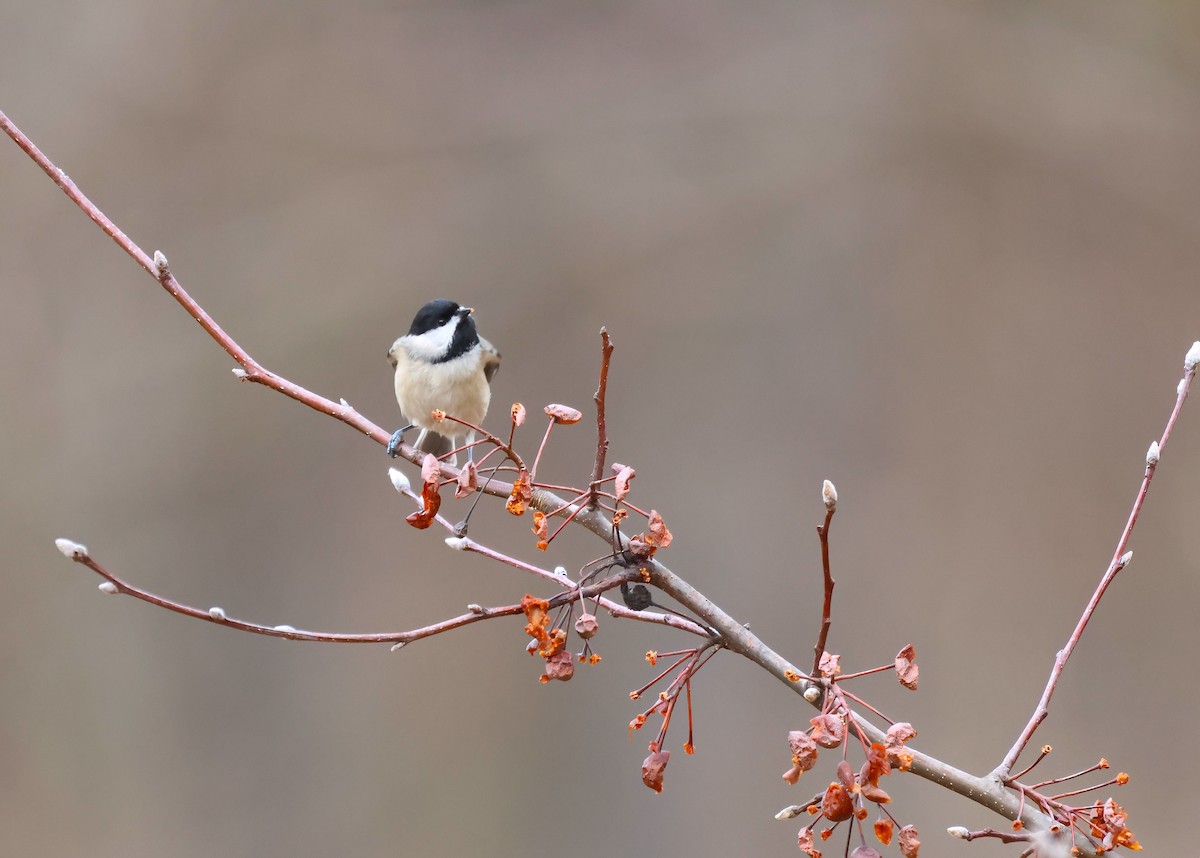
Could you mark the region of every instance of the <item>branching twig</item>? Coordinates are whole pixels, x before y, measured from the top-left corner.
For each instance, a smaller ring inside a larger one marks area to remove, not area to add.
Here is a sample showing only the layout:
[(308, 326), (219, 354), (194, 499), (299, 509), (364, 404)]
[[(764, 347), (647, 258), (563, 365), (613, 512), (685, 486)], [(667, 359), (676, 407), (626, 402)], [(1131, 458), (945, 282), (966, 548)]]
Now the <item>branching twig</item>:
[[(485, 620), (523, 614), (523, 606), (476, 607), (467, 613), (416, 629), (400, 632), (353, 634), (299, 630), (289, 625), (272, 626), (229, 618), (222, 608), (215, 607), (204, 610), (165, 598), (142, 589), (113, 574), (92, 558), (85, 547), (69, 540), (58, 540), (59, 549), (67, 556), (95, 572), (107, 581), (102, 587), (108, 593), (126, 595), (179, 614), (246, 632), (267, 636), (328, 643), (405, 644)], [(570, 588), (548, 600), (552, 608), (597, 596), (620, 585), (628, 574), (617, 574), (582, 588)], [(627, 612), (625, 616), (681, 627), (673, 617), (646, 614), (646, 612)], [(699, 630), (704, 637), (709, 637), (705, 631)]]
[[(1160, 440), (1151, 446), (1143, 482), (1109, 568), (1055, 664), (1044, 694), (1031, 720), (1000, 766), (989, 777), (976, 777), (908, 747), (913, 773), (938, 783), (1010, 819), (1021, 819), (1028, 830), (1047, 827), (1063, 807), (1006, 777), (1048, 710), (1048, 704), (1064, 666), (1108, 585), (1129, 559), (1126, 547), (1140, 511), (1162, 447), (1167, 442), (1200, 360), (1200, 342), (1189, 352), (1175, 407)], [(189, 296), (170, 271), (165, 256), (157, 252), (152, 259), (93, 204), (1, 111), (0, 126), (77, 206), (160, 284), (236, 362), (241, 379), (264, 385), (348, 425), (385, 446), (391, 436), (344, 402), (335, 403), (263, 368)], [(629, 570), (585, 587), (563, 580), (564, 590), (547, 601), (551, 609), (593, 597), (613, 615), (660, 623), (714, 639), (712, 643), (745, 656), (811, 702), (820, 698), (808, 693), (819, 685), (655, 558), (649, 556), (641, 566), (641, 579), (666, 593), (696, 615), (708, 629), (681, 618), (630, 610), (601, 597), (601, 593), (631, 579)], [(112, 575), (92, 560), (82, 546), (62, 540), (72, 549), (63, 551), (105, 578), (105, 591), (126, 594), (181, 614), (259, 634), (302, 640), (356, 643), (404, 643), (489, 618), (523, 613), (520, 605), (489, 608), (473, 606), (470, 613), (415, 630), (371, 635), (353, 635), (300, 631), (287, 626), (268, 626), (229, 619), (219, 607), (204, 611), (150, 594)], [(629, 539), (615, 531), (613, 519), (599, 501), (603, 472), (608, 447), (604, 403), (612, 343), (602, 329), (602, 366), (596, 395), (598, 426), (597, 457), (588, 490), (572, 503), (543, 487), (534, 487), (528, 504), (545, 514), (577, 503), (571, 518), (609, 544), (615, 552), (629, 550)], [(821, 630), (816, 648), (814, 676), (818, 673), (831, 622), (832, 577), (830, 571), (827, 536), (836, 496), (826, 496), (827, 515), (821, 535), (825, 593)], [(852, 711), (846, 712), (855, 730), (864, 740), (883, 742), (883, 732)], [(504, 498), (512, 493), (513, 485), (492, 479), (481, 491)], [(472, 427), (519, 462), (512, 448), (477, 427)], [(404, 444), (400, 454), (419, 465), (424, 455)], [(456, 479), (459, 470), (442, 463), (441, 476)], [(967, 832), (965, 838), (993, 835), (990, 830)], [(1037, 801), (1037, 809), (1026, 806), (1025, 795)], [(546, 572), (525, 564), (526, 571)], [(452, 530), (449, 523), (439, 518), (437, 522)]]

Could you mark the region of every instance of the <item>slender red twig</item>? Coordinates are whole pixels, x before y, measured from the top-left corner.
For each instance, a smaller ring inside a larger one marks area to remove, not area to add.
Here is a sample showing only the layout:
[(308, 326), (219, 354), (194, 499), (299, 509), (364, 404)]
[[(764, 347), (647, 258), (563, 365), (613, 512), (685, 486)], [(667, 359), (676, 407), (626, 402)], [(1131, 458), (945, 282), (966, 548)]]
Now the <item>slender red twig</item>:
[(1020, 772), (1010, 776), (1010, 780), (1015, 781), (1023, 777), (1033, 770), (1036, 766), (1052, 752), (1052, 746), (1048, 745), (1043, 745), (1038, 756), (1032, 763)]
[(1049, 704), (1068, 660), (1078, 644), (1101, 599), (1116, 576), (1127, 564), (1131, 556), (1126, 550), (1143, 505), (1160, 456), (1169, 439), (1195, 375), (1197, 364), (1200, 360), (1200, 341), (1192, 347), (1185, 359), (1185, 371), (1177, 390), (1177, 399), (1160, 438), (1151, 448), (1147, 456), (1143, 478), (1126, 524), (1120, 535), (1110, 563), (1063, 648), (1057, 653), (1044, 691), (1029, 721), (1002, 761), (991, 774), (1004, 781), (1042, 722), (1049, 715)]
[[(144, 269), (154, 275), (163, 287), (241, 367), (240, 377), (275, 390), (322, 413), (333, 417), (383, 445), (391, 436), (343, 402), (335, 403), (270, 372), (255, 361), (184, 291), (159, 253), (153, 260), (95, 206), (1, 111), (0, 127), (95, 224)], [(794, 692), (808, 696), (814, 681), (715, 604), (655, 558), (646, 561), (649, 582), (693, 611), (709, 628), (704, 628), (676, 617), (637, 613), (601, 597), (597, 600), (613, 614), (667, 624), (711, 638), (715, 628), (722, 646), (742, 655), (765, 669)], [(1027, 791), (1014, 783), (1018, 796), (996, 788), (996, 776), (977, 777), (909, 747), (913, 773), (933, 781), (1008, 818), (1020, 818), (1034, 824), (1044, 821), (1025, 808), (1024, 797)], [(1034, 718), (997, 772), (1008, 771), (1041, 719), (1065, 659), (1057, 663)], [(116, 591), (139, 596), (143, 600), (212, 622), (220, 621), (210, 613), (167, 602), (109, 576)], [(614, 540), (614, 526), (610, 516), (598, 508), (577, 516), (576, 522), (606, 541)], [(1175, 408), (1158, 448), (1165, 445), (1200, 358), (1200, 342), (1193, 347)], [(598, 412), (598, 444), (595, 480), (601, 476), (608, 442), (602, 412)], [(1153, 467), (1149, 468), (1117, 552), (1120, 556), (1142, 503)], [(559, 497), (540, 488), (534, 492), (533, 506), (544, 511), (564, 503)], [(315, 633), (278, 631), (275, 627), (256, 626), (246, 631), (305, 639)], [(880, 730), (851, 713), (855, 725), (875, 742), (884, 739)], [(512, 491), (512, 485), (493, 479), (486, 487), (486, 493), (506, 498)], [(408, 445), (401, 446), (401, 456), (418, 465), (424, 456)], [(443, 623), (472, 622), (490, 615), (491, 609), (478, 608), (482, 614), (448, 620)], [(596, 397), (602, 403), (608, 356), (606, 352)], [(406, 642), (396, 635), (414, 635), (424, 630), (389, 634), (376, 640)], [(1038, 795), (1039, 807), (1052, 816), (1052, 803)], [(1071, 650), (1090, 613), (1090, 609), (1069, 642)], [(352, 642), (370, 642), (374, 636), (345, 636)], [(587, 594), (582, 590), (558, 594), (555, 605), (575, 593)], [(443, 463), (443, 476), (457, 476), (457, 470)], [(1118, 569), (1112, 564), (1099, 593)], [(605, 332), (601, 332), (606, 347), (612, 348)]]
[(602, 480), (605, 462), (609, 446), (606, 424), (606, 401), (607, 379), (614, 347), (607, 329), (602, 327), (600, 331), (602, 350), (602, 358), (598, 386), (593, 398), (597, 412), (597, 448), (595, 464), (592, 475), (590, 504), (594, 505), (596, 497), (596, 489)]
[(831, 574), (829, 546), (829, 530), (832, 518), (836, 510), (836, 506), (828, 506), (824, 524), (817, 527), (821, 547), (824, 587), (824, 596), (821, 625), (817, 641), (814, 647), (814, 657), (812, 673), (815, 677), (820, 675), (820, 661), (824, 652), (832, 622), (831, 615), (832, 598), (835, 582)]
[(837, 682), (843, 682), (852, 679), (860, 678), (865, 676), (888, 671), (891, 671), (895, 669), (894, 665), (885, 665), (878, 667), (847, 674), (840, 674), (831, 678)]
[(1029, 785), (1029, 789), (1035, 789), (1039, 790), (1045, 787), (1061, 783), (1081, 777), (1099, 771), (1104, 770), (1109, 768), (1108, 760), (1103, 760), (1087, 768), (1069, 775), (1058, 777), (1034, 784)]
[[(68, 556), (101, 576), (115, 587), (107, 592), (129, 596), (179, 614), (230, 628), (261, 635), (296, 640), (330, 643), (391, 643), (405, 644), (485, 620), (525, 613), (520, 604), (497, 607), (480, 607), (467, 613), (416, 629), (399, 632), (352, 634), (301, 630), (288, 625), (267, 625), (229, 618), (221, 608), (199, 609), (146, 591), (120, 578), (99, 564), (80, 546), (75, 546), (76, 550)], [(626, 576), (616, 575), (582, 588), (572, 588), (549, 599), (552, 608), (595, 596), (619, 586)]]

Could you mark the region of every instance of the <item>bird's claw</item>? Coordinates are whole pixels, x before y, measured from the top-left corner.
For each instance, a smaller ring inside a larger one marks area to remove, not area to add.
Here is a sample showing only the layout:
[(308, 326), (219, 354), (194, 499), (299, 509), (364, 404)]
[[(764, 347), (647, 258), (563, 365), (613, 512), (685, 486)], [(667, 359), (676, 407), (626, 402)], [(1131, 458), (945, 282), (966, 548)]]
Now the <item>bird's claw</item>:
[(403, 435), (411, 427), (407, 426), (397, 430), (391, 437), (387, 445), (386, 450), (388, 457), (395, 458), (398, 454), (398, 448), (403, 442)]

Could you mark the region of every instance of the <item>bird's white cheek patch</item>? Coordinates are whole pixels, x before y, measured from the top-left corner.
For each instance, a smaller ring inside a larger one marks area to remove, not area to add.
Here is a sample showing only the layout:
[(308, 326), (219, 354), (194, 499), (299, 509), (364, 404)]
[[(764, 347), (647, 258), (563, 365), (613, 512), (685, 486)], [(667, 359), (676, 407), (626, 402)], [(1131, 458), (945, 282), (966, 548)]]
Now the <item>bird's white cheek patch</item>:
[(408, 348), (413, 355), (431, 361), (447, 353), (448, 349), (457, 329), (460, 319), (456, 316), (448, 323), (438, 328), (410, 339), (408, 343)]

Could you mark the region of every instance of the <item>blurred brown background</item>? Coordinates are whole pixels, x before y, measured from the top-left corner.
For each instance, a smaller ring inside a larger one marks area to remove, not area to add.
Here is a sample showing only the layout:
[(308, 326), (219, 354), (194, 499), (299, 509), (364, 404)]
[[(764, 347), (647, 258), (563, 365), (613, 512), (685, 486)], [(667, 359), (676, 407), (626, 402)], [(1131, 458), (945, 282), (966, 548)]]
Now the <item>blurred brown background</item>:
[[(1185, 350), (1200, 334), (1200, 15), (1192, 3), (815, 4), (791, 2), (49, 2), (8, 6), (0, 33), (0, 106), (146, 250), (164, 249), (183, 283), (263, 364), (392, 428), (398, 423), (385, 351), (424, 300), (443, 295), (476, 305), (482, 330), (504, 350), (493, 425), (511, 402), (591, 404), (601, 324), (617, 342), (610, 403), (613, 458), (639, 467), (634, 500), (661, 509), (678, 539), (663, 559), (780, 650), (805, 664), (818, 619), (820, 482), (833, 478), (842, 498), (832, 540), (838, 595), (831, 645), (851, 671), (881, 663), (912, 641), (923, 671), (918, 695), (883, 677), (858, 686), (889, 713), (917, 724), (920, 747), (972, 772), (991, 769), (1029, 715), (1053, 659), (1107, 562), (1141, 475), (1143, 454), (1168, 415)], [(467, 602), (510, 603), (536, 584), (406, 527), (381, 447), (275, 394), (233, 380), (228, 357), (9, 142), (0, 140), (1, 454), (0, 836), (5, 854), (74, 855), (795, 855), (795, 826), (771, 814), (828, 783), (825, 771), (787, 788), (785, 733), (812, 715), (785, 689), (735, 656), (720, 656), (696, 680), (697, 757), (684, 758), (677, 726), (663, 796), (639, 784), (647, 734), (628, 742), (629, 691), (651, 676), (639, 654), (684, 643), (678, 635), (600, 617), (603, 665), (543, 688), (516, 621), (485, 624), (403, 650), (294, 644), (236, 633), (96, 592), (97, 578), (54, 552), (55, 536), (82, 540), (118, 574), (172, 597), (260, 621), (339, 631), (401, 630), (459, 612)], [(1035, 742), (1055, 745), (1045, 778), (1081, 769), (1103, 755), (1134, 777), (1117, 795), (1145, 846), (1176, 855), (1193, 843), (1198, 569), (1199, 404), (1191, 403), (1164, 460), (1133, 544), (1137, 557), (1102, 606)], [(941, 833), (947, 825), (1002, 825), (982, 809), (917, 780), (894, 779), (895, 814), (923, 830), (926, 856), (1016, 854), (991, 844), (962, 847)], [(555, 438), (543, 474), (579, 482), (591, 468), (591, 421)], [(528, 525), (485, 507), (473, 534), (536, 560)], [(577, 567), (603, 549), (580, 534), (556, 544), (546, 561)]]

